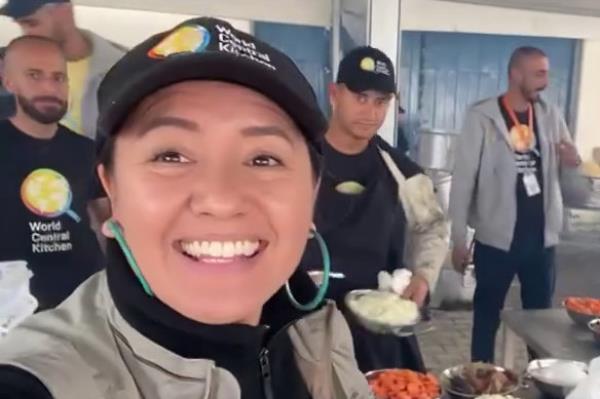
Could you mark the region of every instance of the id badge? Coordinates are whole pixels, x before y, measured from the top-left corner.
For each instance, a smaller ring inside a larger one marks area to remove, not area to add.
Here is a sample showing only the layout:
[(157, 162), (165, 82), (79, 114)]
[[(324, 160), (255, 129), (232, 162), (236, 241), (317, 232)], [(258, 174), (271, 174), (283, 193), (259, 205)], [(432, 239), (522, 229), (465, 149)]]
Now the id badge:
[(535, 196), (541, 193), (541, 188), (540, 186), (536, 175), (532, 173), (525, 173), (523, 176), (523, 182), (528, 196), (531, 197)]

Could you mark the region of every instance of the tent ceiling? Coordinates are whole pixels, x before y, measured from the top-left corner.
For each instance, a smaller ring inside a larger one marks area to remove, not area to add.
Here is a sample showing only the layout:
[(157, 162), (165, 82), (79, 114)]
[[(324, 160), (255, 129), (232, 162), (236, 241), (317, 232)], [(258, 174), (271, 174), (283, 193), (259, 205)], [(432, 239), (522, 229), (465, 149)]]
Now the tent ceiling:
[(75, 4), (85, 6), (117, 8), (161, 12), (178, 14), (201, 15), (208, 15), (256, 21), (276, 22), (318, 26), (331, 26), (331, 1), (323, 0), (230, 0), (222, 1), (204, 0), (74, 0)]
[(583, 15), (585, 16), (600, 17), (600, 0), (444, 0), (448, 1), (504, 7), (533, 10), (566, 14)]

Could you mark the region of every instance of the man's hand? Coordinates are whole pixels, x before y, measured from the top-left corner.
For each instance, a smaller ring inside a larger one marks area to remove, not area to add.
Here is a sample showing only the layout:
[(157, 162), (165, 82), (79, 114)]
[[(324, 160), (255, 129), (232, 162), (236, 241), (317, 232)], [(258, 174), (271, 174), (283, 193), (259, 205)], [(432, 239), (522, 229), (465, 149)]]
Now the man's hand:
[(462, 274), (465, 270), (468, 265), (471, 261), (471, 253), (470, 249), (464, 246), (455, 246), (453, 250), (452, 259), (453, 266), (456, 271)]
[(423, 307), (426, 299), (429, 292), (429, 285), (427, 281), (422, 277), (417, 274), (413, 275), (409, 284), (403, 293), (402, 297), (413, 301), (417, 304), (419, 308)]
[(571, 143), (563, 140), (557, 146), (557, 150), (561, 164), (566, 167), (573, 168), (578, 167), (581, 163), (581, 159), (575, 146)]

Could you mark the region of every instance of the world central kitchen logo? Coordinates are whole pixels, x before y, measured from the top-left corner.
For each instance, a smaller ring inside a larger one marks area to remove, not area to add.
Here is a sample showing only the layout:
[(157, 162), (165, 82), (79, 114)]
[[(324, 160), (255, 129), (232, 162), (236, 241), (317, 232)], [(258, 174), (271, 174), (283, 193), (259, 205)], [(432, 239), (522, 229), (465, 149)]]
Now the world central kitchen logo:
[[(71, 208), (73, 198), (73, 194), (68, 181), (63, 175), (51, 169), (43, 168), (32, 172), (26, 177), (21, 186), (21, 198), (25, 206), (34, 214), (49, 219), (55, 219), (66, 214), (78, 223), (82, 220)], [(49, 222), (40, 221), (28, 222), (31, 231), (32, 253), (38, 253), (67, 252), (73, 249), (70, 232), (64, 230), (61, 221), (54, 220)]]

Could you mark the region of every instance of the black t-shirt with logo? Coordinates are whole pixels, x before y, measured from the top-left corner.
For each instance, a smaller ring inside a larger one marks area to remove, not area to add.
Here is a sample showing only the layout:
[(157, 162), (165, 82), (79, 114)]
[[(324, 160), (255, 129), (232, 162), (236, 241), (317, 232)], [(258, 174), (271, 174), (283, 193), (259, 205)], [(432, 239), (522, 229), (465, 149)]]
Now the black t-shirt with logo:
[(89, 201), (103, 196), (94, 172), (95, 148), (92, 140), (76, 134), (61, 126), (51, 140), (36, 139), (20, 131), (9, 120), (0, 121), (0, 180), (2, 184), (0, 191), (0, 206), (3, 216), (0, 226), (0, 261), (13, 260), (26, 260), (34, 275), (31, 281), (31, 292), (39, 301), (41, 309), (54, 307), (71, 294), (78, 285), (101, 267), (103, 260), (97, 239), (90, 227), (87, 206)]
[[(516, 187), (517, 209), (517, 217), (512, 246), (513, 250), (527, 250), (543, 248), (544, 244), (544, 236), (545, 222), (543, 192), (544, 186), (542, 168), (542, 161), (540, 148), (538, 127), (534, 112), (533, 116), (534, 120), (533, 125), (535, 136), (535, 145), (533, 150), (526, 152), (519, 152), (515, 150), (515, 160), (517, 168), (517, 182)], [(524, 181), (524, 177), (526, 173), (534, 174), (538, 182), (541, 192), (536, 195), (530, 196), (527, 192)], [(501, 97), (498, 102), (509, 132), (514, 125), (512, 120), (502, 103)], [(528, 125), (529, 121), (529, 111), (514, 113), (521, 124)]]
[[(377, 273), (381, 270), (393, 270), (402, 264), (390, 265), (390, 257), (396, 248), (394, 244), (402, 242), (402, 236), (394, 236), (396, 217), (400, 209), (395, 182), (388, 174), (375, 143), (371, 143), (364, 152), (356, 155), (346, 155), (339, 152), (325, 142), (323, 147), (325, 168), (321, 183), (315, 214), (315, 224), (328, 246), (334, 271), (342, 273), (347, 277), (343, 280), (335, 280), (330, 283), (329, 297), (340, 301), (348, 290), (358, 288), (371, 288), (377, 286)], [(320, 269), (322, 264), (321, 254), (314, 240), (310, 240), (303, 263), (314, 269)], [(348, 182), (359, 186), (359, 192), (351, 193), (340, 192), (340, 187)]]
[[(403, 367), (415, 370), (425, 370), (415, 338), (403, 339), (371, 333), (358, 325), (345, 306), (344, 299), (347, 292), (354, 289), (377, 288), (379, 271), (385, 270), (390, 272), (404, 266), (403, 258), (406, 223), (405, 213), (398, 197), (398, 185), (382, 158), (379, 149), (386, 151), (404, 176), (408, 179), (421, 172), (420, 168), (400, 152), (386, 143), (377, 135), (362, 153), (354, 155), (341, 154), (326, 141), (323, 150), (325, 167), (319, 191), (314, 220), (317, 228), (328, 246), (332, 271), (344, 273), (345, 279), (331, 279), (327, 296), (335, 300), (346, 315), (352, 332), (358, 364), (363, 371), (394, 367)], [(301, 265), (306, 270), (322, 270), (322, 255), (314, 240), (309, 240)], [(360, 190), (340, 190), (341, 185), (351, 181), (361, 186)]]
[[(358, 288), (377, 288), (377, 273), (382, 270), (392, 271), (403, 266), (404, 234), (406, 225), (404, 212), (398, 198), (398, 186), (383, 160), (378, 148), (383, 149), (389, 153), (408, 179), (421, 170), (400, 152), (392, 148), (377, 136), (362, 153), (354, 155), (341, 154), (325, 141), (323, 148), (325, 169), (322, 178), (314, 218), (317, 229), (323, 237), (329, 249), (332, 270), (344, 274), (346, 278), (331, 280), (328, 297), (341, 302), (347, 291)], [(322, 256), (315, 240), (309, 240), (301, 265), (307, 270), (320, 270), (322, 266)], [(360, 189), (356, 192), (345, 192), (340, 188), (350, 182)]]

